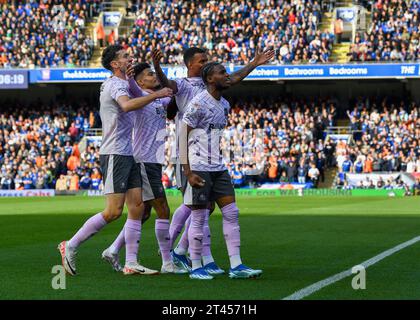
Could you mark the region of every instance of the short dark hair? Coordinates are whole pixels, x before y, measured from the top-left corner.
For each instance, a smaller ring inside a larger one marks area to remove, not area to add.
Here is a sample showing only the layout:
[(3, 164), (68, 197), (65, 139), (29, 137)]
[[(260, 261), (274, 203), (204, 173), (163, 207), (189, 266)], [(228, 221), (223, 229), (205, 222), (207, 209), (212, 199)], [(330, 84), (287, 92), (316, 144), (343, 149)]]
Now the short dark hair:
[(117, 52), (124, 49), (121, 45), (110, 45), (112, 46), (108, 46), (103, 52), (102, 55), (101, 60), (103, 67), (111, 71), (112, 71), (111, 62), (115, 60), (116, 58)]
[(189, 63), (194, 56), (194, 55), (198, 53), (201, 54), (206, 53), (206, 50), (201, 48), (196, 47), (193, 47), (186, 49), (183, 55), (183, 59), (186, 66)]
[(144, 62), (137, 64), (134, 68), (134, 78), (135, 78), (142, 72), (146, 69), (151, 68), (150, 64)]
[(201, 76), (204, 83), (206, 84), (208, 83), (207, 81), (208, 75), (209, 77), (212, 73), (213, 75), (214, 69), (215, 67), (221, 65), (220, 63), (216, 62), (209, 62), (204, 65), (201, 71)]

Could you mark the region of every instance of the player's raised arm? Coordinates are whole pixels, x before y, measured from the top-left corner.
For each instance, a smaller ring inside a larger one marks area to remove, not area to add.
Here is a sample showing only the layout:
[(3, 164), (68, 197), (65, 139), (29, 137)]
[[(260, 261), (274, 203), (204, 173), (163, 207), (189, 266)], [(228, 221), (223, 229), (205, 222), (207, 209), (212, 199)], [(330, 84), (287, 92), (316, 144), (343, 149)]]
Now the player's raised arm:
[(162, 52), (158, 49), (154, 49), (152, 52), (152, 58), (155, 71), (158, 78), (162, 86), (165, 87), (172, 89), (174, 95), (175, 94), (176, 94), (178, 90), (177, 83), (174, 81), (167, 78), (160, 65), (160, 61), (163, 56)]
[(170, 97), (172, 96), (172, 90), (169, 88), (164, 88), (160, 90), (159, 90), (148, 95), (132, 99), (128, 98), (130, 97), (126, 95), (118, 96), (117, 101), (120, 106), (124, 112), (128, 112), (143, 108), (144, 107), (155, 100), (159, 98)]
[(269, 50), (262, 51), (258, 51), (253, 60), (246, 65), (244, 67), (237, 71), (232, 73), (230, 76), (231, 81), (231, 85), (235, 85), (241, 81), (247, 76), (257, 67), (266, 63), (274, 57), (275, 53), (275, 51), (271, 49), (267, 49)]

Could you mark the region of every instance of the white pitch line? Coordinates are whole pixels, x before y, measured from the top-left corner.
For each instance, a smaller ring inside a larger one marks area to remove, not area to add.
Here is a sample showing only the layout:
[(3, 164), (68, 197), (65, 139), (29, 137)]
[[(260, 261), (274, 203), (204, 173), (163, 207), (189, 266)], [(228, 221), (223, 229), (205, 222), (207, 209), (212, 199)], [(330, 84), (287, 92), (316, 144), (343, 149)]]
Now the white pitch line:
[[(304, 298), (322, 289), (323, 288), (352, 275), (352, 268), (334, 275), (330, 277), (315, 283), (298, 291), (287, 297), (283, 298), (283, 300), (299, 300)], [(365, 269), (372, 265), (373, 265), (387, 257), (399, 251), (420, 241), (420, 236), (418, 236), (406, 242), (405, 242), (385, 251), (374, 257), (359, 264), (365, 268)]]

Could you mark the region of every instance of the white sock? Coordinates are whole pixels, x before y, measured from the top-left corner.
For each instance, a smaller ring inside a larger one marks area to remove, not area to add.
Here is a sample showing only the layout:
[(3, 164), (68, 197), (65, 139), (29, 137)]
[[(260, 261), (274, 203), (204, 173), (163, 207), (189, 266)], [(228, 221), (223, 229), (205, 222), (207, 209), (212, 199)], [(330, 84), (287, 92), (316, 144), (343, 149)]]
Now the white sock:
[(209, 256), (203, 256), (202, 258), (203, 264), (204, 266), (210, 263), (214, 262), (214, 257), (213, 259), (212, 255), (207, 255)]
[(242, 263), (240, 255), (233, 255), (229, 257), (231, 266), (232, 269), (238, 266)]
[(186, 255), (187, 251), (185, 248), (180, 248), (182, 247), (177, 246), (174, 251), (176, 254), (181, 255)]
[(195, 259), (191, 260), (192, 262), (192, 270), (194, 270), (202, 267), (201, 259)]

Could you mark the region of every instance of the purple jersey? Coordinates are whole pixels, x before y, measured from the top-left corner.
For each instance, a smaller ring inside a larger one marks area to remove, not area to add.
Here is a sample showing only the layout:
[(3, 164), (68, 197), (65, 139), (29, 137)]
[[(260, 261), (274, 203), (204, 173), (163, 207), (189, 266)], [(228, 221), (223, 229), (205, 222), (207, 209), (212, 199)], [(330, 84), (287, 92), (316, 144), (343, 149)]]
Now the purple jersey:
[(100, 89), (100, 114), (103, 128), (102, 141), (100, 149), (100, 154), (105, 155), (113, 154), (118, 155), (133, 155), (132, 145), (133, 112), (124, 112), (116, 100), (122, 96), (127, 96), (131, 98), (129, 91), (128, 81), (112, 76), (103, 82)]
[(177, 87), (178, 90), (175, 96), (176, 103), (178, 107), (178, 111), (177, 115), (175, 119), (176, 129), (176, 151), (174, 155), (178, 156), (179, 144), (179, 132), (180, 122), (182, 121), (184, 113), (189, 103), (199, 94), (206, 90), (206, 87), (201, 77), (192, 77), (186, 78), (176, 79)]
[[(133, 144), (133, 155), (136, 161), (136, 162), (157, 163), (163, 164), (165, 160), (165, 151), (166, 125), (166, 108), (170, 101), (170, 98), (161, 98), (155, 100), (139, 110), (134, 111), (134, 121)], [(143, 96), (148, 95), (148, 93), (140, 89), (139, 93)], [(133, 89), (129, 91), (135, 92)], [(132, 84), (130, 84), (130, 90), (131, 88)]]
[(191, 169), (197, 171), (221, 171), (226, 170), (220, 146), (223, 133), (228, 121), (228, 116), (230, 107), (229, 102), (222, 97), (220, 100), (216, 100), (206, 89), (193, 99), (186, 109), (183, 118), (183, 122), (194, 129), (191, 133), (188, 139), (189, 155), (188, 154)]

